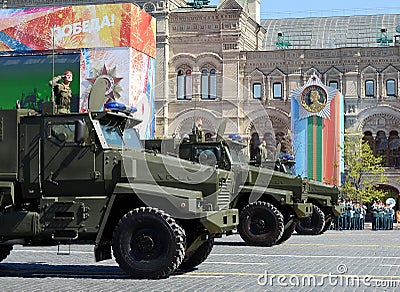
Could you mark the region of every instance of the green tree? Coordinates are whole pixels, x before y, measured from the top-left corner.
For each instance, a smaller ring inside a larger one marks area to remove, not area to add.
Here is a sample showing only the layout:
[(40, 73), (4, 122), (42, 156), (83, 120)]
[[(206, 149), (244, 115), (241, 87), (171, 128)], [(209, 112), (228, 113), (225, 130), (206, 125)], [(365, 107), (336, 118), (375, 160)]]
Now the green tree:
[(344, 162), (344, 167), (345, 175), (344, 182), (342, 186), (342, 192), (345, 197), (360, 201), (367, 203), (375, 199), (384, 199), (386, 192), (377, 188), (377, 184), (385, 183), (387, 179), (384, 175), (385, 170), (382, 165), (382, 156), (375, 156), (368, 142), (363, 140), (359, 133), (345, 133), (344, 145), (342, 151)]

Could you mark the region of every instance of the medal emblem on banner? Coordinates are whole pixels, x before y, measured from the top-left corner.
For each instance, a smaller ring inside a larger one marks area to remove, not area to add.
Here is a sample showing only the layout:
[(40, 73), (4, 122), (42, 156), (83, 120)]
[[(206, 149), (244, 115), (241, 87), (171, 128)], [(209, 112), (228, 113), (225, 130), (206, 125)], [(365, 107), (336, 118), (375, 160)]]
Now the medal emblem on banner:
[(324, 85), (315, 73), (313, 73), (305, 85), (296, 89), (291, 92), (293, 96), (299, 104), (299, 119), (304, 119), (311, 116), (318, 116), (322, 118), (330, 119), (330, 105), (331, 101), (337, 92), (337, 89), (330, 87)]

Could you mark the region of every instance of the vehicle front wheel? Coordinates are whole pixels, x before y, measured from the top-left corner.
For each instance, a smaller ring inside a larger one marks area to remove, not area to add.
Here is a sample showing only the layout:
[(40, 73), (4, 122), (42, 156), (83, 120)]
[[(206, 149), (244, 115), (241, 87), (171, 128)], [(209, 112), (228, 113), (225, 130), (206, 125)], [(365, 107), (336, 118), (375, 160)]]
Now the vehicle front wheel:
[(179, 268), (182, 269), (191, 269), (199, 265), (207, 259), (213, 248), (214, 244), (214, 238), (209, 238), (211, 239), (208, 239), (200, 245), (198, 249), (194, 251), (194, 253), (190, 256), (184, 259), (184, 260)]
[(0, 262), (7, 258), (10, 254), (13, 248), (13, 246), (11, 245), (0, 245)]
[(325, 216), (321, 209), (317, 206), (313, 204), (313, 212), (311, 216), (304, 218), (301, 219), (296, 225), (295, 229), (298, 234), (303, 235), (317, 235), (321, 233), (325, 225)]
[(251, 245), (262, 246), (271, 246), (277, 242), (283, 234), (284, 228), (284, 221), (282, 213), (274, 206), (268, 202), (258, 201), (246, 206), (241, 212), (238, 229), (240, 235), (245, 242)]
[(113, 233), (113, 252), (117, 262), (122, 269), (133, 278), (142, 278), (153, 279), (166, 278), (177, 269), (182, 262), (185, 254), (185, 243), (186, 239), (184, 231), (167, 213), (158, 209), (149, 207), (133, 209), (121, 218)]
[(332, 216), (329, 214), (325, 214), (325, 223), (323, 229), (322, 228), (321, 234), (325, 232), (331, 227), (332, 223)]
[(280, 244), (284, 242), (289, 239), (292, 235), (295, 229), (295, 228), (297, 221), (293, 219), (290, 219), (285, 225), (284, 231), (281, 237), (276, 243), (276, 244)]

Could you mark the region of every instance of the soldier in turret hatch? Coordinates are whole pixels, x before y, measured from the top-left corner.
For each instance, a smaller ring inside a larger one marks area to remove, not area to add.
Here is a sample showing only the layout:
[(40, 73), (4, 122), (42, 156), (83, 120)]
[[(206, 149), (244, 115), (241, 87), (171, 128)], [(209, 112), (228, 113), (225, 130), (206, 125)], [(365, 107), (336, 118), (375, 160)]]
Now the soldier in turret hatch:
[(204, 133), (202, 129), (202, 119), (198, 117), (193, 127), (192, 132), (192, 136), (194, 139), (195, 140), (191, 142), (204, 142), (205, 140)]
[(73, 76), (72, 72), (68, 70), (68, 71), (63, 72), (65, 73), (61, 76), (55, 76), (51, 81), (50, 79), (49, 84), (53, 89), (55, 100), (58, 110), (59, 113), (69, 113), (70, 111), (70, 106), (72, 95), (72, 91), (70, 87), (70, 83), (72, 82)]
[(258, 133), (256, 133), (256, 132), (252, 134), (250, 142), (250, 160), (254, 163), (258, 164), (258, 166), (261, 162), (260, 148), (259, 147), (261, 144)]

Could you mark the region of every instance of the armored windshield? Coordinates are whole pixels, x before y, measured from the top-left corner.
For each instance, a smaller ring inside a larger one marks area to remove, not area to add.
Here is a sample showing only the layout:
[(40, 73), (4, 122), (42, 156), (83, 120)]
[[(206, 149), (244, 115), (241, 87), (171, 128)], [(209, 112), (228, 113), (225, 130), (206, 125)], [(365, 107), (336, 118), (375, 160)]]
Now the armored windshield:
[(125, 125), (121, 124), (109, 123), (100, 123), (101, 130), (106, 141), (109, 147), (115, 147), (129, 149), (135, 149), (139, 150), (142, 149), (142, 145), (139, 139), (137, 132), (135, 128), (129, 125), (129, 120)]
[(230, 150), (230, 154), (232, 158), (232, 161), (239, 163), (249, 164), (249, 158), (247, 153), (246, 150), (247, 145), (234, 141), (227, 140)]
[(123, 114), (119, 113), (102, 112), (100, 113), (93, 113), (93, 124), (101, 143), (104, 148), (118, 148), (131, 149), (142, 150), (143, 148), (138, 135), (137, 131), (134, 127), (140, 123), (140, 121)]

